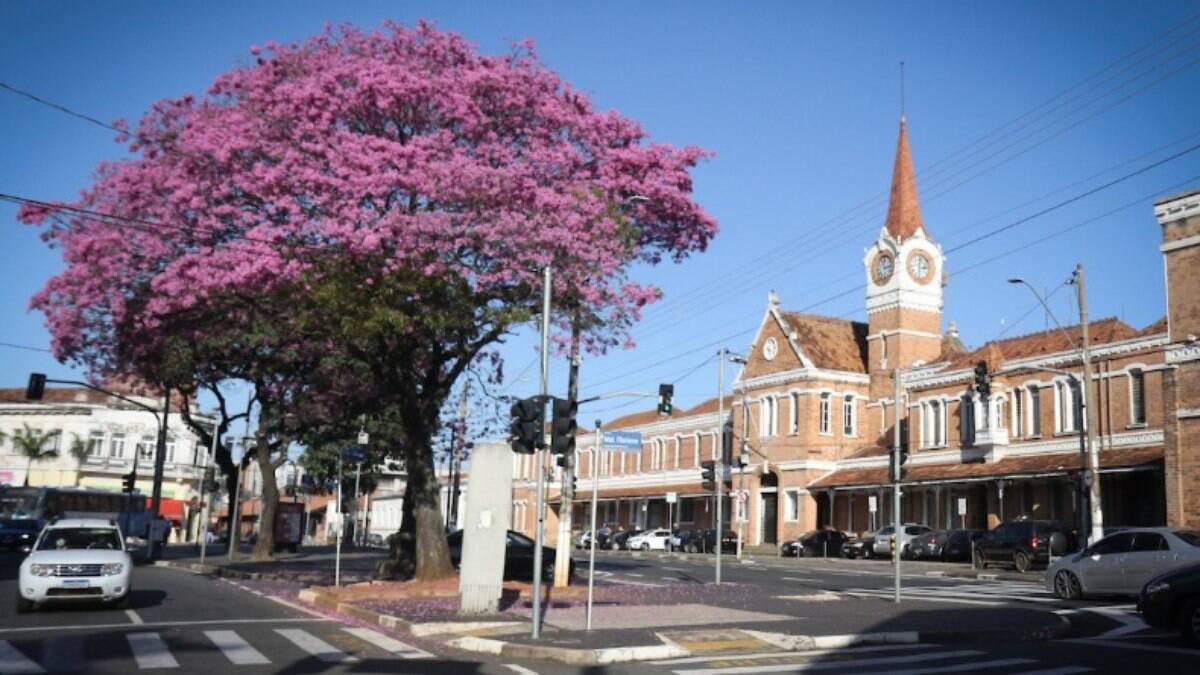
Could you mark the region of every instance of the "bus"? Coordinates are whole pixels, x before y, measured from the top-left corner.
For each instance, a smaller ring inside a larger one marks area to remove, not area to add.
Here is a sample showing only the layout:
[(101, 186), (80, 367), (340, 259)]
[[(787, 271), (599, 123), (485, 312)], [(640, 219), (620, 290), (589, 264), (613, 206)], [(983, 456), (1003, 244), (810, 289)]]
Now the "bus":
[(152, 533), (165, 540), (165, 533), (169, 531), (169, 523), (163, 519), (153, 522), (146, 508), (146, 497), (140, 493), (130, 494), (79, 488), (53, 487), (12, 487), (0, 486), (0, 524), (10, 528), (39, 532), (46, 523), (58, 518), (74, 517), (111, 519), (116, 522), (126, 536), (147, 539)]

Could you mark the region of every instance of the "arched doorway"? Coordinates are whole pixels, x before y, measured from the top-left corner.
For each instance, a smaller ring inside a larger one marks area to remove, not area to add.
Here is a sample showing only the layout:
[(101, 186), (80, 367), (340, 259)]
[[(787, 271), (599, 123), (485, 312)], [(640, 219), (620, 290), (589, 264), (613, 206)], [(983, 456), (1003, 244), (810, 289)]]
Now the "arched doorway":
[(778, 476), (773, 472), (769, 472), (762, 475), (760, 479), (759, 498), (759, 543), (764, 544), (778, 544)]

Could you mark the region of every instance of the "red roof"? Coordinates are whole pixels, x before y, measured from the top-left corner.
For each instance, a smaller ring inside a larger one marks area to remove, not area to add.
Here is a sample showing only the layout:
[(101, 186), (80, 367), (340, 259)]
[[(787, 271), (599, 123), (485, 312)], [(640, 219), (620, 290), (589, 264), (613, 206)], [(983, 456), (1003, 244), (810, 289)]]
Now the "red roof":
[(867, 336), (869, 331), (868, 324), (842, 319), (792, 312), (781, 312), (781, 316), (795, 335), (795, 340), (801, 350), (818, 368), (867, 374), (868, 352)]
[(885, 226), (888, 233), (897, 240), (909, 239), (918, 229), (923, 228), (918, 199), (915, 177), (904, 117), (900, 122), (900, 129), (893, 172), (889, 204)]

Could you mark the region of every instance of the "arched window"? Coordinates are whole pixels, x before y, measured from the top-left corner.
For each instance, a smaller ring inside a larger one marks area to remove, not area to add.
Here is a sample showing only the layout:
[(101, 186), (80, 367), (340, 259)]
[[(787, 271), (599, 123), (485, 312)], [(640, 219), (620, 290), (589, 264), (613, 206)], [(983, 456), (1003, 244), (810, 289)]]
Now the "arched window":
[(1144, 379), (1144, 371), (1139, 368), (1132, 368), (1129, 370), (1130, 394), (1130, 422), (1134, 425), (1144, 425), (1146, 422), (1146, 413)]
[(790, 394), (790, 424), (789, 433), (792, 435), (798, 435), (800, 430), (800, 395), (797, 391)]
[(1055, 391), (1056, 431), (1060, 433), (1069, 433), (1077, 430), (1076, 420), (1077, 412), (1077, 399), (1075, 389), (1070, 382), (1058, 379), (1055, 383)]
[(843, 399), (843, 434), (846, 436), (856, 436), (857, 432), (856, 425), (856, 413), (855, 396), (852, 394), (846, 394)]
[(831, 434), (831, 394), (827, 391), (820, 394), (820, 404), (819, 433), (826, 435)]
[(700, 432), (696, 432), (693, 434), (694, 452), (694, 457), (693, 466), (698, 467), (701, 461), (701, 453), (702, 437)]

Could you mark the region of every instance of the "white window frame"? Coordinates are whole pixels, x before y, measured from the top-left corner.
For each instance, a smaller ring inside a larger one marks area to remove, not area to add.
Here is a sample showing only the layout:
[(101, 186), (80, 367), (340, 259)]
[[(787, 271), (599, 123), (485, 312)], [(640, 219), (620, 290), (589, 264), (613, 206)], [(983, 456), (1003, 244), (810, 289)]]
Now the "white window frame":
[[(1128, 382), (1129, 412), (1129, 427), (1136, 428), (1145, 427), (1147, 423), (1146, 388), (1145, 384), (1146, 368), (1143, 364), (1132, 364), (1125, 369)], [(1141, 420), (1137, 419), (1133, 384), (1134, 386), (1135, 373), (1140, 377), (1141, 383)]]
[(106, 441), (105, 432), (93, 430), (89, 434), (87, 441), (88, 458), (98, 458), (102, 457), (105, 449)]
[(800, 515), (800, 499), (801, 495), (799, 489), (788, 489), (784, 491), (785, 501), (784, 522), (798, 522)]
[(699, 467), (701, 462), (702, 433), (697, 431), (693, 433), (694, 453), (694, 467)]
[(1069, 381), (1064, 378), (1054, 379), (1055, 421), (1055, 433), (1060, 434), (1067, 434), (1076, 433), (1074, 409), (1075, 405), (1074, 394)]
[(1015, 387), (1011, 393), (1010, 416), (1010, 431), (1014, 437), (1022, 437), (1024, 430), (1025, 401), (1024, 400), (1025, 392), (1023, 387)]
[(677, 434), (674, 438), (674, 468), (679, 470), (681, 459), (681, 450), (683, 439), (682, 435)]
[(857, 437), (857, 399), (854, 393), (849, 394), (845, 394), (842, 398), (843, 435), (849, 437)]
[(1026, 412), (1027, 419), (1026, 422), (1027, 437), (1040, 437), (1042, 433), (1041, 424), (1041, 391), (1046, 388), (1041, 382), (1034, 381), (1025, 383), (1024, 388), (1027, 401)]
[(833, 435), (831, 424), (831, 404), (833, 393), (826, 391), (822, 391), (819, 397), (819, 435), (828, 436)]
[(789, 395), (790, 419), (789, 434), (793, 436), (799, 435), (800, 431), (800, 406), (801, 396), (800, 392), (792, 391)]

